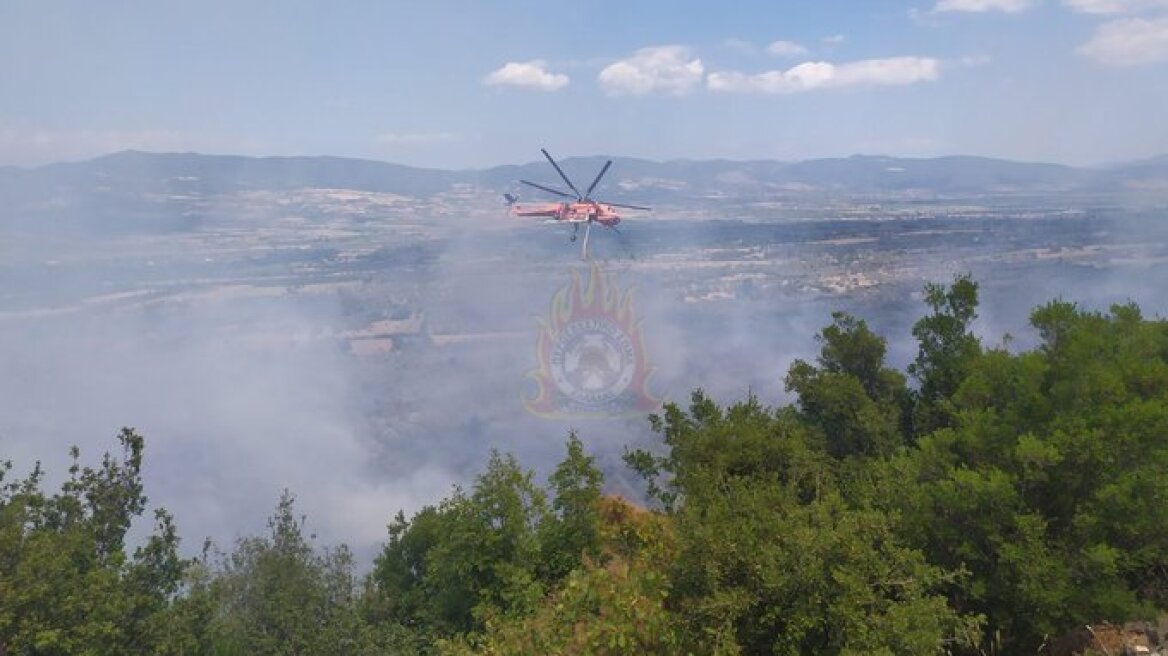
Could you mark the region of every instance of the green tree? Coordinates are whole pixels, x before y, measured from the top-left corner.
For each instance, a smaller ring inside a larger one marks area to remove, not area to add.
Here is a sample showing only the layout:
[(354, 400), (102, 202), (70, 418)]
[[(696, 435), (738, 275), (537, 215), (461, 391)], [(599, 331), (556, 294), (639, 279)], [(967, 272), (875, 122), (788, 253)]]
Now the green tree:
[(918, 320), (911, 331), (919, 344), (917, 359), (909, 365), (908, 372), (919, 381), (920, 387), (913, 419), (915, 435), (926, 434), (936, 428), (950, 425), (950, 409), (947, 401), (966, 377), (971, 363), (981, 351), (980, 341), (972, 332), (972, 321), (977, 318), (978, 285), (969, 274), (957, 276), (949, 287), (931, 282), (925, 286), (925, 301), (932, 313)]
[(470, 495), (459, 491), (438, 506), (425, 508), (408, 521), (401, 514), (390, 527), (390, 538), (376, 562), (372, 580), (393, 621), (442, 636), (480, 630), (483, 616), (495, 613), (522, 613), (535, 607), (545, 590), (538, 576), (541, 552), (538, 529), (548, 514), (545, 491), (533, 483), (533, 473), (521, 469), (514, 457), (493, 452), (484, 472), (477, 479)]
[(786, 390), (796, 392), (800, 411), (807, 422), (821, 431), (829, 452), (836, 457), (889, 455), (904, 443), (902, 428), (908, 405), (908, 394), (903, 375), (884, 365), (886, 341), (868, 328), (866, 322), (845, 313), (835, 312), (832, 323), (817, 336), (822, 348), (816, 367), (799, 359), (793, 363), (786, 378)]
[(285, 490), (268, 522), (268, 533), (239, 539), (231, 553), (212, 559), (208, 548), (188, 573), (188, 593), (171, 609), (171, 636), (161, 653), (184, 654), (255, 655), (412, 653), (407, 632), (368, 624), (362, 612), (362, 590), (355, 578), (353, 558), (346, 546), (317, 550), (305, 534), (305, 517), (295, 515), (293, 496)]
[(119, 458), (106, 453), (99, 468), (81, 467), (79, 450), (72, 449), (73, 463), (59, 493), (48, 496), (41, 489), (43, 474), (38, 464), (25, 479), (5, 483), (12, 463), (0, 465), (0, 654), (153, 654), (162, 637), (161, 618), (178, 587), (184, 565), (177, 552), (178, 538), (169, 514), (160, 509), (155, 512), (155, 530), (130, 556), (125, 551), (126, 532), (147, 507), (140, 477), (144, 440), (128, 427), (117, 436), (123, 450)]
[(917, 448), (889, 467), (883, 493), (890, 511), (904, 514), (905, 537), (941, 567), (965, 567), (971, 574), (968, 582), (952, 590), (951, 599), (958, 608), (986, 615), (990, 632), (1000, 632), (1005, 649), (1031, 652), (1046, 639), (1085, 622), (1154, 616), (1154, 609), (1168, 607), (1168, 538), (1155, 527), (1168, 525), (1168, 507), (1155, 500), (1168, 499), (1168, 446), (1162, 438), (1168, 431), (1168, 323), (1144, 320), (1136, 306), (1114, 306), (1108, 314), (1082, 311), (1073, 304), (1057, 301), (1036, 309), (1031, 319), (1043, 342), (1035, 351), (1013, 354), (998, 348), (970, 358), (963, 364), (964, 376), (946, 402), (949, 426), (922, 437)]
[(734, 645), (744, 653), (937, 653), (955, 644), (969, 644), (976, 635), (976, 618), (963, 616), (947, 604), (943, 591), (957, 576), (928, 563), (922, 553), (899, 540), (897, 517), (849, 501), (841, 494), (831, 458), (811, 435), (798, 414), (763, 407), (753, 398), (724, 410), (698, 392), (688, 412), (667, 404), (664, 416), (652, 422), (664, 438), (667, 453), (661, 457), (633, 451), (626, 459), (634, 469), (650, 477), (659, 497), (667, 499), (679, 550), (670, 568), (671, 587), (667, 606), (675, 611), (687, 650), (706, 654), (715, 645)]
[(662, 437), (663, 454), (638, 449), (626, 452), (624, 462), (646, 481), (648, 495), (670, 513), (674, 512), (683, 496), (716, 492), (707, 488), (717, 486), (719, 474), (773, 480), (796, 489), (801, 498), (811, 498), (826, 486), (833, 484), (835, 473), (820, 438), (803, 423), (797, 413), (788, 408), (772, 411), (766, 408), (752, 395), (724, 410), (701, 390), (693, 392), (688, 412), (676, 404), (666, 404), (661, 414), (649, 417), (652, 430)]
[(442, 652), (452, 654), (655, 654), (670, 655), (684, 652), (678, 632), (676, 616), (665, 606), (669, 588), (668, 565), (676, 552), (669, 517), (646, 511), (618, 498), (599, 498), (593, 506), (598, 522), (598, 547), (603, 557), (596, 560), (587, 557), (554, 585), (550, 592), (531, 613), (520, 616), (500, 616), (489, 618), (481, 635), (442, 642)]
[(550, 490), (553, 495), (552, 513), (547, 516), (540, 527), (543, 578), (550, 583), (559, 580), (581, 564), (583, 557), (597, 558), (599, 554), (599, 522), (598, 509), (604, 477), (595, 465), (593, 458), (585, 453), (582, 443), (574, 432), (569, 435), (566, 457), (556, 468), (549, 478)]

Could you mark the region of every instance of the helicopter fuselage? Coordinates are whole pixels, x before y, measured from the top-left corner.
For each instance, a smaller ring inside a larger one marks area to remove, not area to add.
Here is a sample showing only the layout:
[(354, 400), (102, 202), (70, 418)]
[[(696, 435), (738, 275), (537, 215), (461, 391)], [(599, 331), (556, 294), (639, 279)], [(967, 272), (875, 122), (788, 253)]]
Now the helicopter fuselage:
[(527, 217), (544, 217), (560, 221), (572, 223), (584, 223), (591, 221), (610, 227), (620, 223), (622, 217), (612, 207), (602, 203), (586, 202), (565, 202), (563, 203), (516, 203), (511, 206), (511, 213), (516, 216)]

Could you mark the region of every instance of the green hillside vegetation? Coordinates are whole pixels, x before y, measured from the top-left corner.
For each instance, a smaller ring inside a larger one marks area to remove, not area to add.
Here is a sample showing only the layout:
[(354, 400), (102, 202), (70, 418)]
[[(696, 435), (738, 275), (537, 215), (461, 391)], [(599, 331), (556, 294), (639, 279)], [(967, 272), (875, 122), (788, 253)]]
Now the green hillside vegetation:
[(568, 437), (564, 459), (544, 483), (509, 455), (494, 453), (472, 485), (414, 514), (391, 518), (386, 542), (369, 575), (358, 577), (348, 549), (316, 546), (288, 493), (280, 499), (265, 531), (222, 551), (208, 544), (199, 559), (183, 560), (171, 516), (158, 510), (153, 533), (128, 552), (125, 533), (148, 507), (140, 476), (144, 440), (130, 429), (118, 436), (122, 449), (95, 468), (75, 464), (59, 492), (45, 491), (40, 470), (18, 479), (10, 462), (0, 469), (0, 655), (33, 654), (1003, 654), (1038, 653), (1060, 636), (1087, 623), (1155, 618), (1168, 603), (1168, 322), (1145, 319), (1133, 303), (1100, 314), (1057, 300), (1034, 310), (1030, 318), (1040, 345), (1023, 352), (984, 344), (971, 332), (979, 289), (967, 276), (925, 288), (927, 313), (913, 328), (919, 354), (904, 374), (885, 364), (886, 342), (861, 319), (839, 312), (819, 335), (819, 357), (792, 364), (784, 380), (796, 403), (772, 408), (753, 396), (723, 407), (698, 390), (687, 407), (669, 403), (651, 422), (660, 443), (624, 456), (646, 485), (643, 504), (605, 495), (602, 474), (576, 434)]

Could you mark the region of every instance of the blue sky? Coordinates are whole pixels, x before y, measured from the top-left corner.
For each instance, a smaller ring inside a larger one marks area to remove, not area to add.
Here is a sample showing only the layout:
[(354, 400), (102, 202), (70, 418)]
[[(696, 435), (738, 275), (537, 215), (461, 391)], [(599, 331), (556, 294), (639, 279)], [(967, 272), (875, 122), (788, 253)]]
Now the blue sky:
[(1018, 159), (1090, 164), (1168, 154), (1168, 0), (924, 0), (920, 2), (799, 0), (701, 2), (644, 0), (363, 2), (72, 2), (0, 0), (0, 164), (30, 165), (88, 157), (127, 148), (251, 154), (329, 154), (455, 168), (534, 160), (541, 145), (562, 156), (605, 153), (653, 158), (800, 159), (858, 153), (904, 155), (976, 154)]

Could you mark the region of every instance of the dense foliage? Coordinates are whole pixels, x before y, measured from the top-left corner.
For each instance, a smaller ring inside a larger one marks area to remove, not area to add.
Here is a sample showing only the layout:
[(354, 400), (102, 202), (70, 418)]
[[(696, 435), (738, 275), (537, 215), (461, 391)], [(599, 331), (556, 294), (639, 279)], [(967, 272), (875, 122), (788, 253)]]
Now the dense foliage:
[(671, 403), (650, 420), (661, 441), (653, 448), (626, 452), (625, 462), (645, 480), (645, 506), (603, 494), (604, 478), (577, 435), (569, 435), (565, 457), (543, 485), (512, 456), (494, 453), (471, 487), (408, 517), (399, 512), (371, 572), (361, 579), (346, 547), (315, 547), (288, 493), (281, 498), (263, 535), (240, 539), (227, 554), (210, 545), (193, 561), (179, 558), (177, 533), (166, 511), (155, 512), (155, 531), (128, 550), (126, 532), (147, 507), (140, 478), (143, 438), (123, 430), (120, 457), (107, 455), (96, 470), (75, 462), (59, 493), (45, 493), (40, 469), (13, 481), (11, 464), (0, 465), (0, 654), (769, 654), (936, 654), (1034, 653), (1083, 623), (1154, 617), (1168, 604), (1168, 322), (1145, 319), (1133, 304), (1093, 313), (1059, 300), (1034, 310), (1031, 320), (1041, 342), (1030, 352), (985, 347), (972, 331), (977, 309), (977, 283), (961, 276), (951, 284), (926, 287), (927, 314), (913, 327), (919, 354), (904, 374), (885, 364), (886, 341), (859, 318), (838, 312), (821, 334), (817, 359), (793, 363), (784, 379), (795, 403), (771, 408), (752, 396), (725, 408), (698, 391), (686, 408)]

